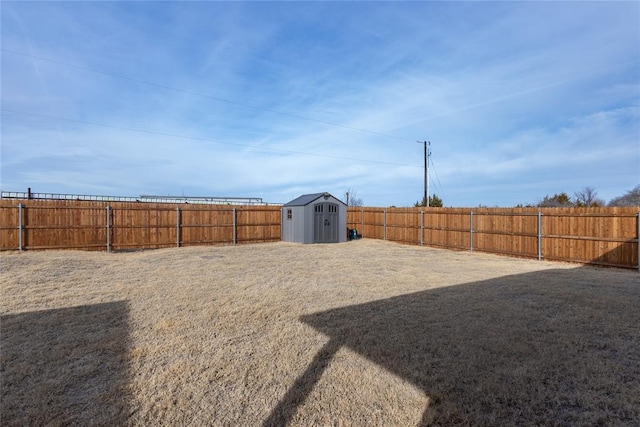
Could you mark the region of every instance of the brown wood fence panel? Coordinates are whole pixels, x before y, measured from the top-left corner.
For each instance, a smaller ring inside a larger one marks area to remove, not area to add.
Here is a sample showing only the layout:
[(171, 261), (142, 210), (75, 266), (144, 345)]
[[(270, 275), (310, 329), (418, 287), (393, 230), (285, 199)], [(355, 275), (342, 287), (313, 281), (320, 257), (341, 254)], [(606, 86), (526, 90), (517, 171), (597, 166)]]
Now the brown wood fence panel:
[[(85, 249), (102, 250), (106, 249), (106, 211), (100, 207), (82, 207), (76, 208), (65, 205), (58, 206), (53, 205), (34, 208), (23, 207), (22, 212), (22, 231), (18, 230), (18, 237), (22, 237), (20, 242), (13, 241), (11, 246), (16, 249), (21, 245), (23, 249)], [(15, 207), (18, 217), (20, 210)]]
[(473, 249), (479, 251), (536, 258), (538, 254), (538, 217), (537, 213), (514, 212), (513, 210), (485, 210), (473, 211)]
[(364, 213), (364, 208), (360, 207), (352, 207), (347, 209), (347, 229), (356, 229), (359, 235), (363, 235)]
[(430, 246), (455, 249), (466, 249), (470, 248), (470, 223), (469, 210), (457, 209), (435, 208), (424, 208), (424, 225), (425, 229), (424, 238), (424, 244)]
[(543, 218), (543, 249), (544, 259), (576, 262), (615, 266), (631, 266), (638, 265), (638, 208), (592, 208), (579, 210), (573, 209), (552, 209), (548, 208), (541, 210)]
[(19, 240), (20, 240), (18, 227), (20, 223), (19, 216), (19, 210), (16, 203), (8, 204), (0, 204), (0, 249), (19, 249)]
[(421, 211), (416, 209), (409, 209), (391, 208), (386, 210), (386, 239), (392, 241), (409, 244), (421, 244)]
[(237, 209), (237, 243), (252, 242), (269, 242), (281, 240), (281, 207), (277, 206), (242, 206)]
[(167, 207), (139, 205), (139, 206), (114, 208), (110, 207), (111, 218), (110, 222), (111, 244), (111, 249), (117, 250), (136, 249), (147, 249), (176, 246), (176, 209)]
[(361, 233), (365, 238), (384, 239), (385, 235), (385, 208), (364, 208), (363, 212), (364, 218), (364, 226)]
[[(180, 246), (211, 244), (233, 243), (234, 209), (227, 206), (223, 207), (211, 207), (211, 209), (193, 208), (179, 208), (180, 222)], [(177, 245), (175, 239), (173, 245)]]

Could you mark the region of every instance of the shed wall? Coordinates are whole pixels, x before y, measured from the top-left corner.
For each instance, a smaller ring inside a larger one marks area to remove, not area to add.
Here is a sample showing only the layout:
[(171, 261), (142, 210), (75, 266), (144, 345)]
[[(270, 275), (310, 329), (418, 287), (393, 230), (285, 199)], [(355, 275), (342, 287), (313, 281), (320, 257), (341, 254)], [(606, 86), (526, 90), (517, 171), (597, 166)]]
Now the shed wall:
[[(331, 195), (328, 199), (321, 197), (304, 206), (284, 206), (282, 210), (282, 240), (291, 242), (302, 243), (314, 243), (315, 239), (314, 232), (315, 206), (319, 204), (331, 203), (338, 206), (338, 242), (347, 242), (347, 208), (345, 204)], [(292, 215), (291, 219), (287, 218), (287, 209), (291, 209)]]
[[(310, 242), (305, 240), (306, 236), (305, 232), (306, 210), (304, 206), (292, 206), (282, 208), (282, 240), (297, 243), (313, 243), (313, 235)], [(287, 210), (291, 208), (292, 216), (291, 220), (287, 218)]]

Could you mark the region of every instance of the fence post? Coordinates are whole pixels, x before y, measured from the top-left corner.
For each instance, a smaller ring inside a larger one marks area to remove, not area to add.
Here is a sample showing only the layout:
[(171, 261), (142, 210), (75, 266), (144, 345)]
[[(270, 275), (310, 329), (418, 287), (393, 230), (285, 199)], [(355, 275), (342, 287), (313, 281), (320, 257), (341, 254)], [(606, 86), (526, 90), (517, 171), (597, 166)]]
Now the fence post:
[(180, 248), (180, 238), (181, 240), (180, 232), (181, 214), (180, 207), (177, 207), (176, 210), (176, 246)]
[(472, 253), (473, 249), (473, 211), (470, 211), (470, 250)]
[(19, 233), (18, 236), (18, 241), (19, 251), (22, 252), (23, 250), (23, 205), (20, 203), (18, 206), (18, 223), (19, 221), (18, 228)]
[(637, 215), (637, 228), (638, 256), (638, 271), (640, 274), (640, 212), (638, 212)]
[(233, 243), (234, 245), (237, 244), (237, 212), (236, 208), (233, 208)]
[(424, 210), (421, 210), (420, 213), (420, 246), (423, 246), (424, 244)]
[(383, 240), (386, 240), (386, 227), (387, 229), (386, 218), (387, 210), (388, 209), (384, 208), (383, 221)]
[(537, 238), (538, 248), (538, 260), (541, 261), (542, 259), (542, 215), (541, 211), (538, 211), (537, 220), (537, 224), (538, 234)]
[(111, 252), (111, 209), (109, 205), (107, 205), (106, 208), (106, 248), (107, 252)]
[(362, 207), (361, 214), (361, 235), (364, 236), (364, 226), (365, 222), (364, 217), (364, 207)]

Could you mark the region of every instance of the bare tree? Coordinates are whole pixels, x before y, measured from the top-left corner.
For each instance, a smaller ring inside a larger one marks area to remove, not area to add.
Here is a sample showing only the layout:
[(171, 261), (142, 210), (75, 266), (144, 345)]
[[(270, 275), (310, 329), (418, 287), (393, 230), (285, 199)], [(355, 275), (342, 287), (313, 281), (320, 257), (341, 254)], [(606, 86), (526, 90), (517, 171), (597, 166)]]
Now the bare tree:
[(363, 206), (363, 202), (361, 198), (358, 197), (356, 191), (354, 190), (350, 187), (345, 191), (344, 198), (345, 202), (347, 206), (351, 206), (358, 207)]
[(608, 204), (608, 206), (615, 207), (629, 207), (640, 206), (640, 185), (637, 185), (635, 188), (627, 192), (625, 195), (617, 197), (611, 200)]
[(604, 200), (597, 198), (597, 191), (592, 187), (587, 186), (583, 189), (574, 193), (576, 206), (581, 207), (593, 207), (604, 206), (605, 204)]

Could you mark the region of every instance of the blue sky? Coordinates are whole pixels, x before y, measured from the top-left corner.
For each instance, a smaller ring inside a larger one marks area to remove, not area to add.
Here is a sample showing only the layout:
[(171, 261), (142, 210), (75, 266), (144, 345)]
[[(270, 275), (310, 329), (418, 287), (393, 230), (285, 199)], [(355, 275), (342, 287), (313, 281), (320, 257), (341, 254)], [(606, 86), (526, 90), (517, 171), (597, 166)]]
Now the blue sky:
[(166, 195), (262, 197), (266, 202), (287, 202), (301, 194), (328, 191), (340, 198), (351, 187), (367, 206), (410, 206), (423, 195), (423, 146), (415, 141), (431, 140), (430, 191), (443, 199), (446, 206), (510, 206), (533, 203), (548, 195), (594, 187), (605, 202), (640, 185), (640, 2), (11, 2), (1, 2), (1, 190), (132, 196), (143, 194)]

